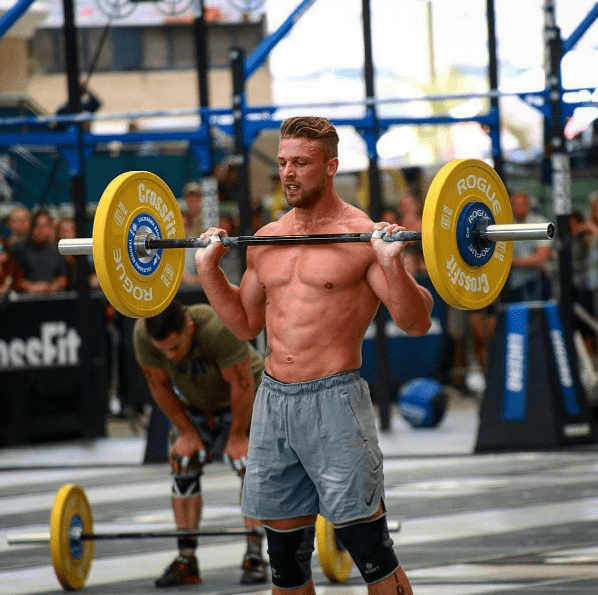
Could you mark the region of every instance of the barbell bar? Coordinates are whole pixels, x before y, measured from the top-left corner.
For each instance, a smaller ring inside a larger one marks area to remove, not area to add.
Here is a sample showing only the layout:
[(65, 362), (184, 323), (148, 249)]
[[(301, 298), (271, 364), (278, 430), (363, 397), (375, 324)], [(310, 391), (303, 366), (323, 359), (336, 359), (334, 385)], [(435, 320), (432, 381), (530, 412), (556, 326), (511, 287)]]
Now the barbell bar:
[[(372, 238), (372, 232), (362, 233), (264, 236), (226, 236), (221, 238), (222, 244), (227, 247), (254, 246), (252, 245), (319, 244), (369, 242)], [(553, 239), (555, 232), (555, 225), (550, 223), (543, 223), (495, 225), (490, 224), (474, 232), (476, 241), (484, 242)], [(152, 255), (153, 251), (160, 249), (195, 249), (208, 247), (210, 242), (199, 238), (159, 239), (147, 231), (137, 236), (134, 245), (137, 255), (147, 257)], [(59, 240), (58, 247), (62, 255), (91, 255), (93, 251), (93, 238), (76, 238)], [(400, 241), (404, 242), (421, 241), (423, 234), (419, 231), (400, 231), (393, 234), (381, 236), (383, 241), (392, 242)]]
[[(233, 528), (218, 530), (175, 530), (153, 531), (132, 531), (97, 533), (84, 533), (80, 529), (74, 528), (69, 533), (71, 539), (82, 541), (96, 541), (119, 540), (138, 539), (200, 537), (214, 537), (232, 535), (259, 535), (263, 534), (261, 530), (256, 529)], [(7, 536), (7, 545), (26, 545), (45, 544), (50, 542), (50, 534), (15, 534)]]
[[(514, 224), (508, 192), (494, 169), (480, 159), (453, 160), (442, 167), (433, 180), (424, 203), (421, 232), (401, 231), (381, 239), (390, 241), (421, 242), (427, 272), (439, 296), (449, 305), (461, 309), (482, 309), (497, 298), (507, 279), (512, 264), (513, 242), (525, 240), (547, 241), (555, 237), (555, 227), (552, 223)], [(208, 243), (200, 238), (184, 238), (182, 215), (176, 198), (162, 179), (149, 172), (138, 171), (121, 174), (111, 181), (103, 193), (96, 210), (91, 238), (64, 239), (59, 242), (59, 251), (65, 255), (92, 255), (100, 284), (109, 302), (124, 315), (132, 317), (151, 317), (165, 309), (178, 292), (184, 271), (185, 249), (206, 247)], [(361, 232), (317, 235), (245, 236), (220, 238), (224, 246), (254, 246), (370, 242), (373, 233)]]

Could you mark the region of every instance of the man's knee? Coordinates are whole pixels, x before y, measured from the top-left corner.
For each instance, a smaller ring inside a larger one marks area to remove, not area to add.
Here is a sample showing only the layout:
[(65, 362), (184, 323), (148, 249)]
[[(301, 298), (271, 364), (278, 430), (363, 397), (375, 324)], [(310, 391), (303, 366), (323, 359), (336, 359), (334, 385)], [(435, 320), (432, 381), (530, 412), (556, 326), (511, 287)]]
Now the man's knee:
[(189, 460), (186, 465), (188, 470), (187, 473), (179, 473), (173, 472), (172, 476), (173, 480), (172, 487), (172, 492), (173, 496), (181, 498), (189, 498), (197, 496), (201, 494), (201, 485), (200, 478), (203, 473), (203, 468), (205, 460), (200, 460), (200, 453), (195, 453)]
[(276, 530), (264, 524), (268, 543), (268, 550), (273, 584), (278, 587), (284, 589), (298, 588), (303, 586), (311, 580), (311, 561), (314, 548), (315, 527), (311, 525), (288, 530)]
[(393, 548), (393, 542), (390, 537), (385, 514), (374, 519), (350, 523), (335, 528), (335, 533), (338, 540), (350, 554), (366, 583), (370, 584), (378, 582), (393, 574), (399, 566), (399, 562)]

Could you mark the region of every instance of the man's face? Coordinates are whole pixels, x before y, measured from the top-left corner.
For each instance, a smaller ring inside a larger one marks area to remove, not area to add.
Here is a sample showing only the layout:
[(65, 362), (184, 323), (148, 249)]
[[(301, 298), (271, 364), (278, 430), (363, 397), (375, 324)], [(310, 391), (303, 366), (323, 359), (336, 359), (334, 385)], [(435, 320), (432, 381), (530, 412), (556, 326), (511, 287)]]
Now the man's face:
[(199, 214), (202, 204), (202, 197), (200, 192), (192, 191), (188, 191), (185, 196), (186, 207), (188, 212), (193, 219)]
[(334, 176), (339, 162), (335, 157), (326, 161), (323, 149), (318, 141), (304, 138), (283, 138), (280, 143), (278, 152), (279, 174), (287, 203), (292, 207), (308, 208), (318, 201), (326, 187), (328, 179)]
[(169, 360), (177, 362), (181, 362), (187, 355), (191, 347), (193, 335), (189, 325), (181, 332), (173, 332), (164, 339), (159, 341), (152, 338), (151, 341), (156, 348), (162, 351)]
[(53, 234), (53, 224), (51, 219), (45, 215), (41, 215), (36, 221), (31, 233), (32, 242), (39, 244), (44, 244), (52, 240)]
[(29, 214), (25, 211), (21, 209), (17, 209), (11, 213), (9, 220), (9, 226), (13, 233), (19, 236), (25, 236), (28, 234), (30, 225), (30, 218)]
[(529, 198), (526, 194), (522, 193), (516, 193), (512, 195), (511, 202), (513, 214), (514, 218), (518, 221), (523, 221), (527, 216), (530, 210), (530, 205)]

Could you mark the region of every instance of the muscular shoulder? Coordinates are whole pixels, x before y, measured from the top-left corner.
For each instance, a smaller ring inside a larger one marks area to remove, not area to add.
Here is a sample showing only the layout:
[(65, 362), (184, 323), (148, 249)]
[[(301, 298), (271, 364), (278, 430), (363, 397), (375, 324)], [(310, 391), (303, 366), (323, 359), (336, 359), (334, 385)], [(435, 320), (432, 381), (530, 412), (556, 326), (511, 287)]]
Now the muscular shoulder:
[(278, 219), (265, 225), (258, 230), (255, 235), (259, 236), (288, 235), (292, 225), (292, 211), (287, 213)]
[(372, 219), (361, 209), (348, 203), (345, 203), (342, 213), (341, 222), (345, 224), (350, 228), (348, 231), (363, 232), (368, 232), (372, 231)]

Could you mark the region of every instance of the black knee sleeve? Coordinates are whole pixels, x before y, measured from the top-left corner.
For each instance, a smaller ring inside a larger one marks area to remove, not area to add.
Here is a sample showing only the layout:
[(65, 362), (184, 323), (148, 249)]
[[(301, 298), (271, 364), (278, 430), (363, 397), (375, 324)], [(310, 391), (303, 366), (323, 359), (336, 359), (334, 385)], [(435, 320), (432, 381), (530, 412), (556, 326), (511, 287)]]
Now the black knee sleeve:
[(283, 589), (299, 588), (308, 583), (311, 578), (311, 559), (314, 548), (315, 526), (307, 526), (292, 530), (280, 531), (264, 526), (268, 542), (268, 553), (270, 561), (272, 583), (276, 586)]
[(335, 528), (335, 533), (338, 540), (350, 554), (366, 583), (371, 584), (379, 581), (393, 574), (399, 566), (399, 562), (393, 548), (393, 541), (390, 537), (385, 514), (373, 520), (357, 522)]
[(189, 498), (201, 494), (201, 486), (200, 481), (201, 471), (195, 471), (184, 475), (173, 474), (172, 493), (175, 496), (181, 498)]

